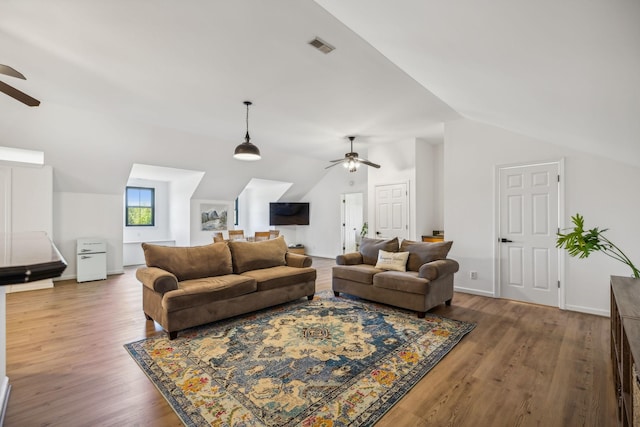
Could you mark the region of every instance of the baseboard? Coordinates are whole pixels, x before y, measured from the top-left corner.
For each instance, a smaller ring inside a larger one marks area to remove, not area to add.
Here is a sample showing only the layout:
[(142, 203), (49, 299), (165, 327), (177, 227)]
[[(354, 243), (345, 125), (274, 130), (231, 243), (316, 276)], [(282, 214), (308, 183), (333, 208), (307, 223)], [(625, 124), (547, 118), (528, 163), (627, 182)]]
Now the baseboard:
[(495, 297), (492, 292), (479, 290), (475, 289), (454, 286), (454, 291), (464, 293), (470, 294), (487, 297), (493, 298)]
[(6, 288), (7, 293), (13, 293), (27, 291), (37, 290), (50, 288), (54, 287), (52, 279), (45, 279), (47, 280), (42, 280), (34, 282), (31, 282), (20, 284), (7, 285)]
[[(77, 275), (73, 274), (69, 275), (63, 275), (52, 280), (57, 281), (76, 280), (77, 279)], [(107, 276), (112, 275), (119, 275), (124, 274), (124, 269), (117, 269), (119, 270), (115, 270), (109, 271), (107, 272)]]
[(0, 427), (3, 425), (8, 403), (11, 387), (9, 383), (9, 378), (5, 376), (0, 385), (0, 402), (2, 405), (0, 412)]
[(570, 311), (574, 311), (583, 313), (596, 315), (604, 317), (610, 317), (610, 311), (608, 310), (596, 309), (589, 307), (577, 306), (565, 304), (565, 309)]

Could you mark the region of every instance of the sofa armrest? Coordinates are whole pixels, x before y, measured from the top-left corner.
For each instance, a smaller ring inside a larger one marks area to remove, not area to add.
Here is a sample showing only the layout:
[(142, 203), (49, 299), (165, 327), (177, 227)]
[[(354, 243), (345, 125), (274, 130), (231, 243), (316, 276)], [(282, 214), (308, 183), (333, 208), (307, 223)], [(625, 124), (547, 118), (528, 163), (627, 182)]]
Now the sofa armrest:
[(163, 294), (169, 291), (178, 289), (178, 281), (175, 275), (165, 270), (155, 267), (141, 267), (136, 272), (136, 278), (146, 287), (156, 292)]
[(419, 269), (419, 277), (424, 278), (430, 280), (435, 280), (448, 274), (453, 274), (459, 270), (459, 265), (457, 261), (450, 259), (446, 259), (442, 260), (438, 260), (423, 264)]
[(293, 253), (288, 251), (285, 255), (285, 260), (287, 265), (293, 267), (301, 268), (306, 267), (310, 267), (312, 264), (312, 258), (309, 256)]
[(342, 254), (336, 257), (336, 265), (357, 265), (363, 263), (363, 258), (361, 253), (357, 252), (350, 253)]

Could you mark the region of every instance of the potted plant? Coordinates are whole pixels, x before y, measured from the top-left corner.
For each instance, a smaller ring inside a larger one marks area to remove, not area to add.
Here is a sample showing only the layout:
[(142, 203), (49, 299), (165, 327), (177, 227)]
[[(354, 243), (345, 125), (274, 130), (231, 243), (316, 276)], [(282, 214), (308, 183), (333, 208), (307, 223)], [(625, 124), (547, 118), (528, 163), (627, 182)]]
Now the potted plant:
[(360, 231), (359, 235), (356, 235), (356, 250), (359, 250), (359, 248), (362, 238), (366, 237), (368, 233), (368, 223), (364, 222)]
[(619, 248), (602, 234), (609, 229), (604, 229), (600, 230), (596, 227), (589, 230), (584, 230), (584, 219), (579, 213), (571, 218), (574, 225), (573, 231), (565, 234), (561, 233), (557, 233), (556, 247), (566, 249), (570, 256), (582, 258), (588, 257), (591, 253), (599, 251), (606, 255), (623, 263), (630, 267), (635, 278), (640, 278), (640, 272), (626, 255)]
[(361, 229), (360, 234), (361, 238), (364, 237), (366, 237), (368, 234), (368, 222), (364, 222)]

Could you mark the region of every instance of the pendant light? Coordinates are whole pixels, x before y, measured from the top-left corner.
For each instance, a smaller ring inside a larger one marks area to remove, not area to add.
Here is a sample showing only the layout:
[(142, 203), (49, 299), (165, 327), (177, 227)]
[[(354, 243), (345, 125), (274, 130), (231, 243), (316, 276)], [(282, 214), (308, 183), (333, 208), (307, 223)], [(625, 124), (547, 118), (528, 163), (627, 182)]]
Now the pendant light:
[(245, 141), (236, 147), (233, 157), (238, 160), (251, 161), (255, 161), (261, 159), (260, 151), (257, 146), (251, 143), (249, 133), (248, 126), (249, 106), (253, 104), (249, 101), (244, 101), (247, 110), (246, 113), (246, 124), (247, 128), (245, 137)]

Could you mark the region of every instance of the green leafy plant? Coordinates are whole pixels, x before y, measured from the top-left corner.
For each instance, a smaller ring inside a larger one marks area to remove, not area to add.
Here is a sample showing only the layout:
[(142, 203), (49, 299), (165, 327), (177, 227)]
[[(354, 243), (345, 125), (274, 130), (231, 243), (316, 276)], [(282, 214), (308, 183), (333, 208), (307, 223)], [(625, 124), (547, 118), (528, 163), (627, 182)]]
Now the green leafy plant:
[(368, 233), (368, 222), (364, 222), (361, 229), (360, 234), (361, 237), (366, 237)]
[(559, 233), (557, 235), (556, 247), (566, 249), (571, 257), (587, 258), (592, 252), (601, 252), (608, 256), (625, 264), (631, 268), (635, 278), (640, 278), (640, 272), (623, 252), (619, 248), (603, 235), (608, 229), (601, 230), (596, 227), (588, 230), (584, 230), (584, 218), (579, 213), (571, 218), (574, 225), (573, 231), (565, 234)]

